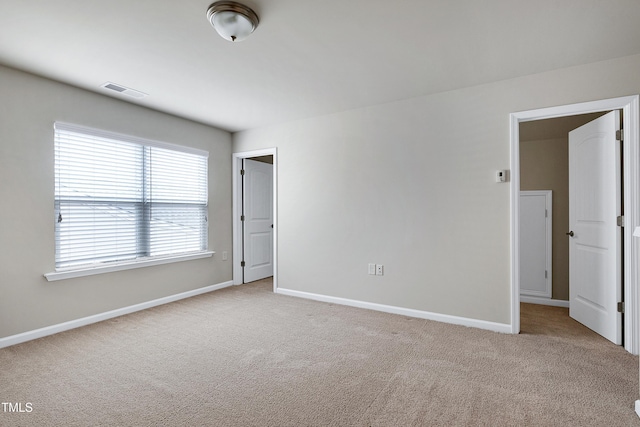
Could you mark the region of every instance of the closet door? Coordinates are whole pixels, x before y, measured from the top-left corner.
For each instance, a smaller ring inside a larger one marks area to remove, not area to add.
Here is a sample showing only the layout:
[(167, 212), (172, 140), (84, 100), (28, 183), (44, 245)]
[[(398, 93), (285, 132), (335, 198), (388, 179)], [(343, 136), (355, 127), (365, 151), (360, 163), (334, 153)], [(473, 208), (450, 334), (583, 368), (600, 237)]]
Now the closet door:
[(547, 190), (543, 191), (520, 191), (520, 295), (551, 298), (552, 294), (552, 284), (551, 265), (552, 237), (551, 233), (552, 227), (552, 191)]

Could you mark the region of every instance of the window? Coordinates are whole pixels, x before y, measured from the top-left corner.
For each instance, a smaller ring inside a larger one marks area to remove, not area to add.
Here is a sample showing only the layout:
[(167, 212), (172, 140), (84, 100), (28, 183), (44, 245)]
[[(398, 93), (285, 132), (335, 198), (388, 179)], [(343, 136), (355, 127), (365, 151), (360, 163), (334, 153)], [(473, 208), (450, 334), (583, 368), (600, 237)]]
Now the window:
[(54, 140), (55, 150), (55, 266), (60, 270), (107, 264), (116, 262), (160, 258), (207, 251), (208, 241), (208, 190), (207, 186), (208, 166), (208, 152), (62, 123), (56, 123)]

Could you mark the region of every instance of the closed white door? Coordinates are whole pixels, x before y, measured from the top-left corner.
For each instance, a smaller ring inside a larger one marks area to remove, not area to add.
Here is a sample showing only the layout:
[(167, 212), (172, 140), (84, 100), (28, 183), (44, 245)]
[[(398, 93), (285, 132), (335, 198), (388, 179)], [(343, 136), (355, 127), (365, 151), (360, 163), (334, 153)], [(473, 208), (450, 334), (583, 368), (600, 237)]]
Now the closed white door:
[(244, 217), (243, 228), (244, 276), (244, 283), (262, 279), (273, 275), (273, 165), (248, 159), (244, 159), (243, 164), (243, 213)]
[(617, 225), (617, 216), (621, 214), (621, 194), (620, 141), (616, 141), (616, 131), (620, 129), (619, 111), (613, 111), (569, 133), (569, 209), (570, 301), (570, 316), (616, 344), (622, 344), (621, 324), (623, 318), (616, 308), (621, 296), (621, 229)]
[(552, 298), (552, 273), (551, 269), (552, 255), (552, 190), (543, 191), (520, 191), (520, 295), (531, 296), (545, 298)]

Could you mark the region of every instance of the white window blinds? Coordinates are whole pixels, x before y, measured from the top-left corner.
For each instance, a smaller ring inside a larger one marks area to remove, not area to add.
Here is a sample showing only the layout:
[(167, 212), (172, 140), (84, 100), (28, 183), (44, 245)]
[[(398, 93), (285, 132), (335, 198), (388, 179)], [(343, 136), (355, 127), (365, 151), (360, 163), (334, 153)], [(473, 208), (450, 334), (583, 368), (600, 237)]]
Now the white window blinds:
[(207, 250), (208, 152), (62, 123), (56, 123), (54, 127), (55, 162), (56, 268), (61, 269), (104, 263), (154, 257), (163, 257)]

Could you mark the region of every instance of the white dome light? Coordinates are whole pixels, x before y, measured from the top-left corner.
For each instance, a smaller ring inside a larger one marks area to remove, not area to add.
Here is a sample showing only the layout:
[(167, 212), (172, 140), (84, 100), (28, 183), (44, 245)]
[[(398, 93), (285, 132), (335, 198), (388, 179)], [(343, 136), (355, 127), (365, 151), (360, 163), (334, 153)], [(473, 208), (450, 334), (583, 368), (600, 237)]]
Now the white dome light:
[(219, 1), (210, 5), (207, 11), (207, 17), (211, 24), (216, 30), (221, 37), (232, 42), (241, 41), (248, 37), (256, 28), (259, 22), (257, 14), (251, 9), (239, 3), (232, 1)]

